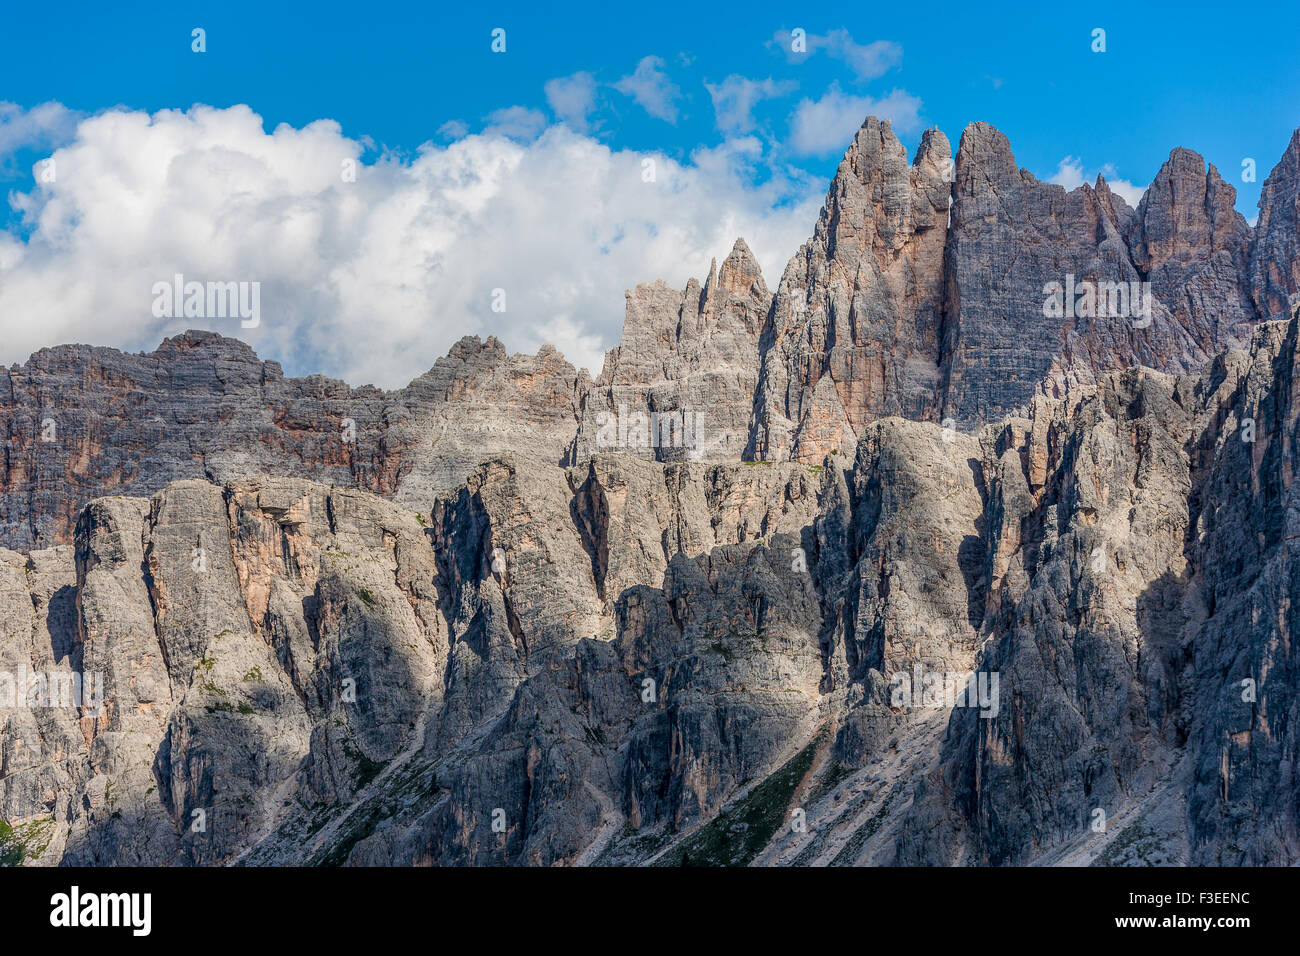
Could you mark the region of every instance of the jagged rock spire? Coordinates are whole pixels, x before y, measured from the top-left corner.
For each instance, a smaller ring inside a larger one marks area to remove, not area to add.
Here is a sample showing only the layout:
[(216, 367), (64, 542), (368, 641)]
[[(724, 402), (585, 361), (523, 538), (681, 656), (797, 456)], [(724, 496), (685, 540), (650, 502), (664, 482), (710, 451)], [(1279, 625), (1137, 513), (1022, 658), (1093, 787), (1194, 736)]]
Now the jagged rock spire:
[(1300, 292), (1300, 129), (1296, 129), (1282, 156), (1265, 181), (1261, 191), (1255, 241), (1251, 258), (1252, 294), (1259, 313), (1265, 317), (1283, 317)]

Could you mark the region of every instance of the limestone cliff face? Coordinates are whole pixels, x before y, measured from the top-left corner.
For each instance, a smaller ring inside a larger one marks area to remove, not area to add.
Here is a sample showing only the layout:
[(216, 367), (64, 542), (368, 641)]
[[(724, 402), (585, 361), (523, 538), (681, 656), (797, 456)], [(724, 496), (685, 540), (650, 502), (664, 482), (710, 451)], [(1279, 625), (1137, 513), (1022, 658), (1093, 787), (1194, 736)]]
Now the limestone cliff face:
[(745, 452), (758, 375), (760, 335), (773, 300), (752, 254), (741, 238), (719, 268), (714, 262), (703, 287), (693, 278), (680, 293), (661, 281), (629, 291), (621, 345), (608, 353), (602, 374), (583, 397), (581, 425), (575, 438), (571, 461), (583, 461), (603, 451), (625, 450), (655, 460), (737, 461)]
[(1295, 484), (1300, 443), (1300, 319), (1262, 326), (1254, 341), (1249, 364), (1225, 363), (1210, 413), (1223, 423), (1200, 432), (1197, 451), (1193, 606), (1182, 639), (1191, 641), (1191, 673), (1196, 675), (1189, 745), (1196, 755), (1188, 801), (1195, 863), (1255, 863), (1295, 859), (1300, 851), (1300, 819), (1295, 806), (1297, 736), (1297, 653), (1295, 637), (1300, 633), (1300, 534), (1300, 488)]
[(791, 556), (817, 508), (817, 475), (806, 467), (712, 466), (601, 458), (570, 472), (508, 457), (488, 462), (426, 516), (369, 494), (285, 478), (176, 482), (152, 499), (100, 498), (81, 512), (74, 546), (19, 555), (0, 550), (6, 627), (0, 646), (7, 669), (49, 675), (96, 674), (103, 697), (44, 706), (35, 698), (0, 708), (5, 741), (0, 816), (41, 830), (46, 849), (30, 862), (209, 864), (241, 861), (572, 862), (606, 826), (676, 827), (697, 821), (809, 734), (821, 717), (817, 598), (806, 570), (794, 571)]
[(1039, 181), (1017, 166), (1005, 136), (985, 124), (975, 123), (966, 130), (958, 156), (948, 260), (943, 365), (943, 413), (964, 425), (986, 422), (1013, 412), (1024, 413), (1035, 394), (1060, 395), (1072, 384), (1094, 382), (1099, 372), (1139, 364), (1173, 373), (1198, 369), (1221, 348), (1241, 345), (1256, 317), (1247, 292), (1248, 227), (1232, 207), (1234, 192), (1191, 150), (1174, 150), (1134, 214), (1102, 181), (1070, 191)]
[[(65, 346), (39, 351), (24, 365), (0, 371), (0, 431), (5, 435), (5, 457), (0, 479), (0, 541), (23, 550), (71, 542), (77, 514), (86, 502), (105, 493), (155, 492), (176, 479), (256, 473), (273, 468), (293, 475), (310, 468), (328, 481), (392, 490), (395, 476), (382, 470), (376, 445), (380, 393), (321, 378), (285, 380), (277, 363), (260, 361), (245, 343), (198, 331), (170, 339), (149, 355), (129, 355), (111, 349)], [(344, 446), (342, 419), (350, 417), (358, 423), (356, 447)]]
[(1285, 152), (1264, 183), (1259, 203), (1259, 211), (1251, 257), (1252, 294), (1259, 314), (1265, 317), (1283, 317), (1300, 289), (1300, 128), (1293, 136)]
[[(1193, 153), (1176, 149), (1135, 211), (1099, 184), (1068, 192), (1019, 171), (1003, 136), (979, 123), (967, 130), (951, 168), (943, 134), (930, 132), (910, 165), (887, 124), (867, 122), (842, 163), (816, 231), (770, 294), (743, 242), (702, 285), (640, 287), (629, 295), (624, 341), (591, 384), (552, 350), (510, 357), (498, 341), (463, 340), (427, 374), (397, 393), (289, 378), (234, 341), (192, 332), (145, 356), (64, 346), (0, 374), (6, 442), (0, 558), (0, 816), (11, 829), (0, 860), (44, 864), (755, 864), (1292, 863), (1300, 861), (1296, 635), (1299, 631), (1300, 312), (1261, 323), (1293, 294), (1295, 142), (1266, 185), (1256, 232), (1239, 220), (1227, 185)], [(606, 445), (596, 433), (618, 410), (706, 411), (715, 446)], [(1044, 309), (1044, 286), (1150, 282), (1151, 318)]]
[(757, 459), (818, 461), (833, 449), (850, 455), (863, 428), (876, 418), (894, 414), (920, 420), (934, 417), (943, 289), (943, 262), (951, 172), (949, 143), (937, 129), (925, 132), (913, 164), (887, 122), (868, 118), (841, 161), (813, 235), (786, 267), (765, 336), (761, 393), (756, 404), (752, 452)]
[[(493, 336), (482, 342), (475, 336), (466, 336), (429, 370), (402, 389), (384, 396), (383, 419), (377, 426), (382, 459), (396, 461), (397, 481), (391, 496), (402, 504), (427, 509), (438, 493), (460, 487), (484, 457), (527, 447), (532, 455), (549, 464), (559, 463), (567, 453), (589, 383), (585, 375), (576, 371), (553, 347), (543, 346), (536, 356), (508, 354), (503, 344)], [(358, 487), (387, 495), (390, 491), (358, 483)]]
[[(1, 708), (0, 816), (24, 835), (24, 863), (798, 863), (1291, 863), (1300, 858), (1293, 780), (1297, 576), (1295, 477), (1300, 436), (1300, 316), (1258, 328), (1248, 351), (1228, 351), (1196, 377), (1136, 368), (1110, 374), (973, 434), (893, 417), (866, 426), (852, 464), (658, 462), (616, 453), (567, 469), (512, 455), (493, 457), (424, 513), (364, 492), (289, 478), (177, 481), (152, 498), (99, 498), (80, 512), (73, 545), (0, 556), (0, 664), (41, 678)], [(90, 694), (66, 702), (40, 698), (76, 675), (93, 675)], [(784, 825), (796, 809), (807, 828)]]
[[(1234, 210), (1235, 188), (1224, 182), (1215, 168), (1190, 149), (1175, 149), (1142, 199), (1126, 233), (1133, 262), (1152, 287), (1153, 297), (1172, 325), (1183, 331), (1195, 348), (1195, 362), (1186, 363), (1197, 368), (1226, 348), (1245, 348), (1249, 342), (1251, 328), (1259, 316), (1252, 301), (1249, 262), (1252, 234), (1243, 217)], [(1161, 356), (1159, 363), (1145, 363), (1172, 370), (1171, 356)]]
[(557, 464), (564, 456), (576, 426), (579, 395), (586, 381), (551, 348), (534, 356), (509, 356), (499, 341), (466, 337), (427, 373), (397, 392), (352, 387), (324, 377), (285, 378), (278, 363), (261, 361), (246, 344), (208, 332), (190, 332), (168, 340), (155, 352), (131, 356), (113, 349), (66, 346), (40, 351), (23, 365), (0, 371), (0, 433), (6, 441), (0, 475), (0, 543), (23, 550), (70, 543), (78, 511), (86, 502), (102, 494), (150, 494), (181, 478), (208, 478), (216, 481), (262, 474), (309, 477), (429, 506), (435, 493), (461, 484), (483, 455), (518, 447), (523, 432), (539, 457)]
[(773, 295), (743, 239), (707, 278), (678, 291), (659, 281), (628, 292), (622, 340), (593, 383), (547, 346), (535, 356), (509, 355), (498, 340), (467, 337), (406, 388), (387, 393), (321, 378), (289, 379), (241, 343), (210, 333), (186, 332), (145, 356), (71, 345), (44, 350), (23, 365), (0, 371), (0, 430), (6, 442), (0, 481), (0, 543), (21, 550), (70, 542), (78, 509), (100, 493), (152, 494), (178, 478), (292, 475), (371, 491), (426, 509), (438, 494), (458, 488), (484, 457), (526, 446), (547, 463), (579, 464), (612, 451), (662, 461), (819, 461), (832, 450), (850, 458), (867, 426), (884, 416), (948, 423), (965, 433), (1010, 414), (1025, 415), (1036, 396), (1058, 397), (1108, 371), (1138, 364), (1172, 373), (1197, 371), (1224, 349), (1244, 347), (1257, 321), (1284, 316), (1298, 287), (1296, 235), (1300, 140), (1294, 139), (1264, 185), (1257, 230), (1234, 211), (1235, 191), (1193, 151), (1175, 148), (1134, 212), (1100, 180), (1068, 192), (1019, 169), (1005, 136), (984, 122), (968, 126), (955, 157), (943, 132), (926, 131), (911, 164), (888, 122), (868, 117), (843, 156), (811, 238), (789, 262)]
[[(1294, 521), (1295, 389), (1297, 318), (1259, 327), (1249, 354), (1228, 352), (1198, 378), (1171, 377), (1140, 369), (1109, 376), (1075, 405), (1039, 404), (1025, 438), (1013, 437), (988, 493), (1021, 538), (1021, 556), (1005, 562), (1002, 542), (994, 538), (981, 667), (997, 670), (1013, 695), (992, 721), (955, 710), (936, 769), (919, 785), (896, 847), (899, 862), (1021, 863), (1036, 859), (1073, 862), (1262, 864), (1295, 861), (1299, 845), (1290, 757), (1295, 745), (1288, 716), (1296, 707), (1290, 636), (1295, 634), (1295, 544), (1286, 530)], [(1043, 461), (1037, 480), (1024, 462)], [(1034, 432), (1046, 438), (1040, 454)]]

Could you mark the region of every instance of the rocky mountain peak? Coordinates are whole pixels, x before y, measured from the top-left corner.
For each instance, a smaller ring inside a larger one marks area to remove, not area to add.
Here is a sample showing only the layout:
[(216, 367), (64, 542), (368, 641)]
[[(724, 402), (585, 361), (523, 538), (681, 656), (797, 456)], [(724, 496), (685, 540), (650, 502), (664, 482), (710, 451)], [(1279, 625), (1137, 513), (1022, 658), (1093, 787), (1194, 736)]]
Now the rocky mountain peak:
[(1124, 198), (1112, 190), (1103, 175), (1099, 173), (1092, 187), (1097, 202), (1118, 234), (1123, 235), (1128, 228), (1135, 211), (1130, 207)]
[(837, 170), (837, 179), (849, 172), (853, 173), (860, 183), (871, 170), (880, 165), (880, 156), (887, 154), (906, 154), (888, 119), (881, 119), (871, 114), (865, 119), (845, 153)]
[[(241, 343), (202, 331), (174, 337), (148, 355), (62, 345), (0, 375), (0, 673), (91, 674), (108, 683), (105, 708), (0, 706), (0, 861), (67, 864), (712, 864), (1296, 863), (1300, 855), (1295, 787), (1300, 623), (1300, 319), (1258, 321), (1295, 293), (1300, 133), (1265, 184), (1257, 230), (1242, 227), (1229, 185), (1192, 150), (1175, 150), (1135, 211), (1099, 180), (1070, 191), (1020, 171), (1004, 135), (980, 122), (964, 131), (953, 170), (948, 139), (928, 130), (910, 163), (888, 123), (868, 117), (839, 167), (816, 226), (770, 292), (745, 241), (682, 290), (658, 280), (627, 292), (623, 338), (594, 384), (550, 348), (512, 356), (495, 337), (466, 336), (409, 387), (388, 393), (319, 377), (285, 378)], [(211, 810), (213, 826), (197, 834), (188, 823), (194, 808)], [(978, 699), (954, 700), (974, 672)], [(354, 674), (358, 699), (338, 693)]]
[(225, 353), (256, 357), (251, 347), (241, 340), (225, 336), (213, 331), (192, 329), (179, 334), (165, 338), (153, 354), (180, 354), (202, 349)]
[(982, 121), (976, 121), (969, 124), (963, 132), (959, 142), (958, 154), (956, 158), (958, 189), (986, 188), (988, 184), (1012, 184), (1024, 179), (1033, 182), (1037, 181), (1026, 171), (1022, 171), (1016, 162), (1008, 138), (992, 125)]
[[(1295, 235), (1300, 134), (1265, 182), (1258, 230), (1252, 231), (1234, 210), (1235, 190), (1193, 150), (1174, 149), (1135, 211), (1102, 178), (1074, 190), (1039, 181), (1019, 168), (1006, 135), (986, 122), (967, 125), (956, 149), (937, 127), (923, 131), (911, 162), (890, 121), (869, 115), (856, 132), (837, 168), (811, 236), (786, 265), (774, 294), (744, 239), (681, 290), (661, 280), (637, 285), (626, 294), (623, 336), (593, 383), (549, 347), (534, 356), (510, 354), (496, 337), (466, 336), (407, 388), (391, 394), (316, 377), (294, 381), (239, 341), (199, 330), (172, 337), (147, 357), (73, 346), (44, 351), (0, 378), (11, 407), (0, 412), (11, 437), (6, 487), (13, 496), (4, 541), (31, 545), (17, 512), (27, 509), (33, 481), (41, 485), (36, 508), (59, 541), (68, 537), (77, 501), (119, 467), (75, 464), (32, 445), (29, 405), (65, 393), (69, 425), (116, 431), (120, 424), (96, 418), (100, 405), (114, 406), (111, 378), (136, 389), (168, 373), (227, 417), (166, 452), (181, 464), (144, 468), (138, 480), (154, 488), (154, 476), (189, 477), (281, 461), (271, 449), (293, 448), (285, 472), (342, 478), (413, 501), (457, 485), (482, 450), (513, 447), (511, 416), (523, 415), (546, 457), (581, 463), (598, 448), (598, 422), (621, 411), (663, 417), (695, 409), (713, 421), (712, 435), (688, 449), (649, 443), (636, 454), (659, 459), (822, 461), (830, 452), (852, 455), (866, 425), (888, 414), (973, 427), (1002, 415), (1026, 411), (1037, 395), (1058, 395), (1093, 382), (1099, 373), (1137, 363), (1172, 372), (1194, 372), (1223, 348), (1243, 348), (1261, 315), (1277, 313), (1300, 286)], [(1050, 289), (1093, 289), (1054, 315), (1045, 303)], [(336, 423), (349, 417), (366, 433), (356, 446), (336, 442)], [(148, 440), (124, 425), (114, 442), (128, 448)], [(98, 391), (93, 399), (71, 385), (84, 379)], [(51, 473), (82, 467), (75, 481)], [(1097, 310), (1098, 294), (1119, 311)], [(162, 419), (179, 394), (159, 404)]]
[(868, 116), (840, 164), (812, 236), (787, 267), (777, 293), (756, 407), (750, 452), (756, 458), (820, 461), (831, 452), (850, 454), (863, 427), (880, 415), (930, 416), (934, 409), (943, 280), (943, 260), (950, 194), (947, 173), (946, 138), (934, 131), (925, 136), (913, 165), (887, 121)]
[(1256, 236), (1250, 263), (1253, 299), (1261, 315), (1275, 317), (1284, 316), (1300, 291), (1300, 164), (1300, 129), (1297, 128), (1283, 154), (1263, 184), (1259, 204), (1259, 213), (1255, 228)]
[(458, 363), (463, 364), (481, 361), (499, 361), (507, 356), (506, 346), (494, 335), (489, 335), (485, 341), (477, 335), (465, 335), (453, 345), (446, 356), (437, 360), (438, 363)]
[(759, 364), (760, 339), (773, 297), (762, 277), (759, 264), (743, 238), (738, 238), (720, 267), (713, 259), (703, 287), (694, 277), (679, 291), (661, 279), (628, 291), (622, 339), (619, 347), (608, 352), (600, 378), (584, 397), (582, 418), (568, 460), (581, 463), (613, 443), (637, 456), (660, 460), (738, 460), (747, 445)]
[(1249, 227), (1234, 207), (1236, 196), (1235, 188), (1223, 181), (1214, 165), (1208, 165), (1199, 153), (1185, 148), (1175, 148), (1160, 169), (1138, 206), (1130, 241), (1136, 265), (1145, 273), (1155, 273), (1171, 259), (1201, 261), (1223, 249), (1243, 262), (1248, 242)]
[[(731, 251), (716, 274), (716, 287), (723, 289), (735, 296), (744, 297), (754, 294), (765, 298), (771, 294), (763, 280), (759, 264), (743, 238), (737, 238)], [(714, 270), (711, 266), (710, 276), (714, 276)]]
[(1257, 315), (1250, 297), (1249, 264), (1252, 230), (1234, 207), (1236, 192), (1198, 152), (1183, 148), (1173, 149), (1141, 200), (1127, 230), (1127, 241), (1134, 265), (1150, 283), (1154, 297), (1169, 312), (1172, 323), (1195, 344), (1195, 361), (1188, 367), (1197, 367), (1221, 349), (1245, 347)]
[(929, 166), (943, 173), (952, 157), (951, 145), (946, 135), (936, 127), (931, 127), (923, 132), (913, 162), (914, 166)]

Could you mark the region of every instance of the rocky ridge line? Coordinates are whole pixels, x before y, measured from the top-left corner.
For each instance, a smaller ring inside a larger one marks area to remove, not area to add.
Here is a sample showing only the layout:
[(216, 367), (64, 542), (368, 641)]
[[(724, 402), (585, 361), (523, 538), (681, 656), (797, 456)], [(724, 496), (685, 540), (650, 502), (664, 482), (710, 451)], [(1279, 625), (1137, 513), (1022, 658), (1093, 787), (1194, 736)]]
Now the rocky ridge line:
[[(240, 342), (204, 332), (188, 332), (141, 356), (77, 345), (48, 349), (0, 374), (0, 431), (6, 438), (0, 481), (0, 543), (21, 550), (71, 543), (77, 511), (89, 500), (105, 493), (152, 494), (177, 479), (205, 477), (220, 481), (259, 474), (294, 475), (371, 491), (426, 509), (438, 493), (459, 487), (482, 459), (522, 445), (545, 463), (579, 464), (597, 452), (616, 451), (663, 461), (793, 460), (816, 463), (833, 450), (850, 458), (869, 423), (889, 415), (954, 424), (967, 431), (1010, 414), (1025, 414), (1036, 396), (1058, 397), (1109, 370), (1139, 364), (1173, 373), (1197, 371), (1223, 349), (1244, 348), (1255, 322), (1284, 315), (1300, 284), (1295, 264), (1300, 130), (1264, 184), (1256, 230), (1234, 212), (1235, 191), (1193, 151), (1175, 148), (1134, 211), (1101, 181), (1068, 192), (1018, 169), (1005, 136), (983, 122), (967, 127), (955, 156), (941, 131), (927, 130), (911, 164), (888, 122), (868, 117), (844, 156), (811, 239), (793, 257), (772, 293), (742, 239), (702, 285), (694, 279), (679, 293), (660, 281), (629, 291), (622, 341), (593, 383), (547, 346), (535, 356), (508, 355), (499, 341), (466, 337), (427, 373), (394, 393), (318, 377), (291, 380)], [(1074, 283), (1150, 283), (1151, 315), (1046, 315), (1044, 288)]]

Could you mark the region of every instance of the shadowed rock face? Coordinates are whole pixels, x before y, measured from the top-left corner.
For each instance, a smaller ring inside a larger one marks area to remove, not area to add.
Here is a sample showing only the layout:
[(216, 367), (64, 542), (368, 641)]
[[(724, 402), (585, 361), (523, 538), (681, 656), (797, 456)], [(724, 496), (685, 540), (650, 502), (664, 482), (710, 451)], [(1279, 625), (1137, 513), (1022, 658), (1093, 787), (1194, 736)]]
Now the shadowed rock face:
[[(0, 709), (6, 757), (0, 780), (0, 816), (38, 822), (48, 831), (47, 862), (198, 864), (386, 857), (413, 862), (564, 862), (585, 849), (604, 816), (630, 814), (647, 826), (690, 825), (808, 734), (819, 718), (818, 602), (807, 572), (790, 572), (790, 555), (817, 509), (816, 473), (805, 467), (704, 466), (603, 458), (570, 473), (512, 457), (485, 462), (463, 490), (423, 517), (370, 494), (281, 477), (217, 484), (201, 480), (175, 482), (153, 499), (101, 498), (81, 512), (74, 546), (19, 555), (0, 550), (6, 626), (0, 646), (5, 669), (103, 675), (103, 708), (91, 701)], [(497, 807), (510, 823), (502, 840), (490, 828)], [(368, 800), (388, 806), (380, 828)], [(190, 831), (197, 810), (207, 829)]]
[[(144, 356), (74, 346), (44, 351), (3, 375), (6, 466), (0, 512), (12, 550), (0, 549), (0, 816), (14, 832), (1, 856), (27, 864), (754, 864), (1293, 863), (1299, 860), (1297, 665), (1300, 315), (1258, 324), (1264, 303), (1287, 301), (1286, 158), (1268, 182), (1255, 235), (1232, 212), (1231, 190), (1191, 152), (1176, 150), (1135, 212), (1100, 184), (1066, 193), (1017, 169), (1004, 137), (980, 123), (967, 130), (952, 168), (943, 134), (930, 132), (910, 165), (886, 124), (867, 122), (845, 157), (816, 231), (770, 294), (742, 242), (701, 287), (642, 286), (629, 295), (624, 341), (592, 384), (553, 352), (509, 357), (497, 340), (464, 339), (427, 374), (397, 393), (289, 378), (235, 341), (191, 332)], [(726, 428), (702, 462), (681, 448), (600, 447), (598, 414), (636, 403), (663, 412), (697, 402)], [(1042, 288), (1061, 272), (1099, 281), (1117, 274), (1152, 283), (1152, 318), (1044, 314)]]
[[(1046, 862), (1292, 863), (1300, 856), (1294, 788), (1298, 563), (1295, 534), (1300, 316), (1257, 329), (1249, 352), (1228, 351), (1197, 377), (1136, 368), (1109, 374), (971, 435), (895, 417), (866, 426), (850, 469), (829, 454), (823, 464), (654, 462), (634, 455), (600, 455), (569, 469), (514, 455), (492, 457), (427, 512), (413, 512), (372, 494), (291, 478), (177, 481), (152, 498), (99, 498), (80, 512), (73, 545), (0, 557), (0, 661), (7, 673), (94, 674), (101, 697), (1, 707), (0, 817), (21, 825), (33, 863), (383, 863), (420, 864), (716, 862), (994, 864)], [(806, 811), (806, 831), (781, 825), (794, 807)], [(975, 672), (978, 695), (950, 696)]]
[[(1292, 863), (1300, 852), (1291, 756), (1295, 752), (1294, 607), (1297, 592), (1294, 476), (1298, 419), (1295, 388), (1298, 317), (1258, 328), (1249, 354), (1227, 352), (1199, 378), (1167, 377), (1141, 369), (1110, 376), (1074, 407), (1036, 406), (1027, 452), (1045, 463), (1038, 483), (1005, 455), (990, 489), (991, 506), (1010, 516), (1024, 556), (1005, 561), (994, 538), (982, 666), (998, 670), (1014, 697), (992, 721), (955, 711), (937, 766), (919, 786), (896, 847), (898, 862), (1020, 863), (1043, 858), (1068, 862), (1238, 864)], [(1034, 430), (1048, 438), (1042, 455), (1034, 455)]]

